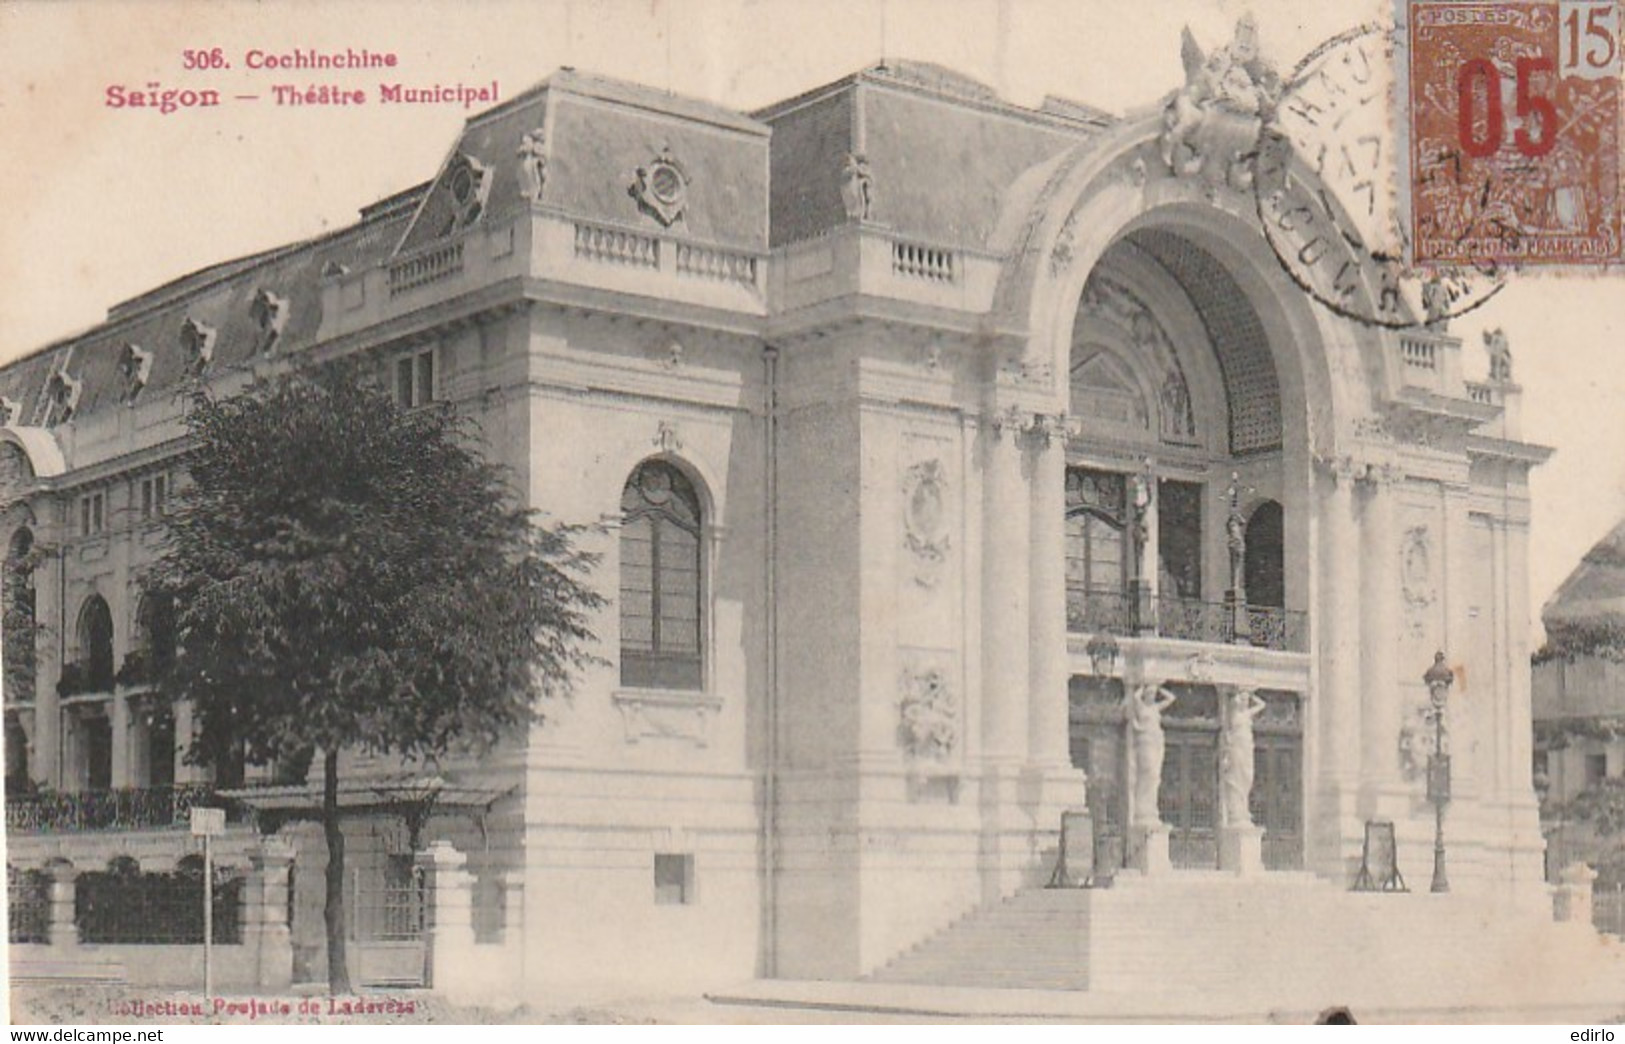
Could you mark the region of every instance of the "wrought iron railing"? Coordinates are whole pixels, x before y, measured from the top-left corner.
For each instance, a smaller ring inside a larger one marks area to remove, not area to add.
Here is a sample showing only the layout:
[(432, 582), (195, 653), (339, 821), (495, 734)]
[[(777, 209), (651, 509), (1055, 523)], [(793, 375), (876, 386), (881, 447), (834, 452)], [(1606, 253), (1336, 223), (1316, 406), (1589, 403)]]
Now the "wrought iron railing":
[(47, 873), (38, 869), (26, 870), (7, 864), (9, 943), (40, 944), (49, 942), (50, 912), (50, 879)]
[(1121, 636), (1128, 636), (1137, 633), (1134, 605), (1130, 595), (1124, 592), (1069, 588), (1067, 594), (1067, 615), (1068, 631), (1075, 633), (1104, 633)]
[(189, 821), (191, 808), (198, 805), (226, 807), (228, 821), (241, 822), (246, 819), (246, 809), (238, 803), (220, 798), (208, 784), (178, 784), (174, 786), (71, 792), (6, 793), (6, 827), (9, 832), (57, 832), (99, 830), (163, 829), (185, 827)]
[(75, 661), (64, 664), (57, 686), (58, 696), (65, 697), (96, 693), (111, 693), (114, 687), (114, 674), (111, 661)]
[(1067, 622), (1070, 633), (1128, 636), (1146, 634), (1186, 641), (1249, 645), (1261, 648), (1299, 652), (1307, 650), (1307, 613), (1267, 606), (1246, 605), (1238, 608), (1225, 603), (1173, 597), (1146, 597), (1141, 604), (1132, 593), (1071, 588), (1067, 596)]
[(1183, 640), (1216, 643), (1234, 642), (1236, 632), (1234, 609), (1223, 604), (1184, 598), (1157, 598), (1152, 600), (1156, 629), (1159, 636)]
[[(106, 871), (84, 872), (76, 876), (75, 921), (81, 943), (112, 945), (171, 945), (202, 944), (204, 937), (203, 900), (204, 896), (202, 860), (184, 860), (174, 872), (143, 872), (132, 858), (116, 858)], [(226, 868), (216, 868), (212, 896), (212, 939), (215, 944), (241, 944), (244, 878)]]

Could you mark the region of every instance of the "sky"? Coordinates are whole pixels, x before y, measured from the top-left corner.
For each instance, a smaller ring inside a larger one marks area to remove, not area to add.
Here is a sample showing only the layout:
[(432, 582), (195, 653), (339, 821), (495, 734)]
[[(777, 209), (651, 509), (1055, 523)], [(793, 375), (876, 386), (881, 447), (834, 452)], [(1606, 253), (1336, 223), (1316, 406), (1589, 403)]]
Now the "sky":
[[(1209, 0), (587, 0), (440, 2), (150, 2), (0, 0), (0, 184), (7, 186), (7, 212), (0, 240), (0, 363), (99, 322), (109, 306), (204, 265), (303, 238), (354, 221), (360, 207), (433, 175), (469, 112), (453, 107), (278, 107), (269, 101), (271, 84), (371, 84), (371, 73), (247, 70), (246, 52), (353, 48), (398, 54), (394, 77), (406, 83), (483, 84), (495, 79), (509, 98), (562, 65), (620, 77), (746, 110), (804, 91), (886, 57), (937, 61), (989, 83), (1014, 102), (1033, 105), (1052, 93), (1119, 113), (1145, 108), (1183, 81), (1179, 29), (1186, 24), (1207, 49), (1225, 42), (1243, 11), (1257, 14), (1263, 53), (1283, 69), (1335, 33), (1383, 16), (1388, 4)], [(1625, 276), (1568, 275), (1518, 275), (1492, 305), (1457, 323), (1468, 377), (1482, 376), (1481, 328), (1502, 326), (1510, 339), (1524, 396), (1524, 437), (1558, 451), (1533, 477), (1532, 615), (1588, 549), (1625, 514)], [(165, 88), (214, 88), (229, 98), (221, 107), (170, 113), (104, 106), (109, 85), (141, 89), (154, 82)], [(186, 52), (217, 48), (232, 69), (186, 69)]]

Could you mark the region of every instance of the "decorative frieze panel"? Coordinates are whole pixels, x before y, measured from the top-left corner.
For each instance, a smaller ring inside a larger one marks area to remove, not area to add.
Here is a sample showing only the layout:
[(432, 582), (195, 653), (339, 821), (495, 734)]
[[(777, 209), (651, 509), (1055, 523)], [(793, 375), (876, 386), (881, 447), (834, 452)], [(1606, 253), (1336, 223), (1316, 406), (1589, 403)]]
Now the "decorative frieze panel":
[(916, 663), (904, 668), (900, 681), (900, 694), (898, 706), (898, 741), (905, 754), (913, 759), (938, 762), (946, 761), (957, 752), (960, 742), (960, 704), (946, 672), (938, 666)]
[(621, 690), (613, 694), (613, 701), (622, 718), (625, 742), (633, 745), (645, 739), (672, 739), (703, 748), (709, 746), (711, 722), (722, 706), (722, 699), (700, 692), (649, 690)]
[(951, 541), (945, 472), (940, 460), (932, 459), (914, 464), (905, 471), (903, 483), (903, 528), (904, 546), (910, 556), (910, 573), (915, 583), (924, 588), (935, 588), (941, 581)]
[(1083, 293), (1079, 311), (1085, 318), (1115, 326), (1133, 346), (1141, 363), (1152, 371), (1157, 393), (1160, 436), (1167, 441), (1186, 443), (1196, 440), (1197, 432), (1193, 403), (1186, 378), (1169, 336), (1148, 305), (1121, 283), (1097, 273), (1092, 275)]
[(1425, 780), (1429, 758), (1437, 750), (1448, 757), (1451, 751), (1451, 737), (1448, 729), (1436, 730), (1434, 709), (1425, 699), (1411, 704), (1406, 710), (1398, 740), (1401, 770), (1408, 781)]
[(1402, 591), (1405, 604), (1406, 628), (1413, 637), (1422, 637), (1427, 629), (1430, 608), (1437, 600), (1433, 545), (1429, 528), (1423, 524), (1406, 529), (1400, 550)]

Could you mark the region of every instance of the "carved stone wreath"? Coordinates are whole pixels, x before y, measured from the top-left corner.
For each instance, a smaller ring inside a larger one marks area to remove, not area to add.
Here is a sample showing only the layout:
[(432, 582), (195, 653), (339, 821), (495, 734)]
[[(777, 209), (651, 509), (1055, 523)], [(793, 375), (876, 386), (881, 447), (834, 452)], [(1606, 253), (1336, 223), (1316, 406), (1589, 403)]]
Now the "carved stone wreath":
[(904, 545), (914, 558), (914, 580), (922, 587), (934, 587), (939, 581), (950, 543), (946, 494), (946, 480), (940, 460), (933, 459), (913, 465), (905, 472), (903, 486)]
[(684, 216), (687, 202), (687, 187), (691, 179), (686, 170), (667, 147), (647, 165), (637, 169), (635, 179), (627, 191), (637, 203), (640, 210), (655, 218), (661, 225), (669, 227)]
[(959, 738), (959, 710), (958, 703), (942, 671), (936, 668), (911, 667), (904, 670), (902, 677), (898, 734), (899, 742), (906, 754), (917, 759), (945, 761), (956, 749)]

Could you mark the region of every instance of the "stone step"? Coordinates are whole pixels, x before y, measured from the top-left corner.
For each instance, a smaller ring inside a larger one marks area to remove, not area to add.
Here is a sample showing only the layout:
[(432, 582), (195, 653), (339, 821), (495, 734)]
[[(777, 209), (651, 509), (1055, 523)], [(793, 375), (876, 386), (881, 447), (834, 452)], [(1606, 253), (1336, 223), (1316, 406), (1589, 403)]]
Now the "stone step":
[(903, 953), (868, 977), (876, 982), (1009, 988), (1135, 992), (1176, 978), (1187, 989), (1247, 994), (1292, 987), (1304, 996), (1341, 995), (1351, 990), (1417, 992), (1439, 979), (1472, 979), (1488, 970), (1516, 976), (1516, 954), (1530, 952), (1530, 940), (1548, 938), (1553, 927), (1535, 911), (1516, 912), (1458, 896), (1354, 894), (1307, 874), (1269, 874), (1248, 880), (1224, 873), (1181, 873), (1153, 880), (1125, 873), (1110, 890), (1025, 890), (997, 905), (971, 913)]

